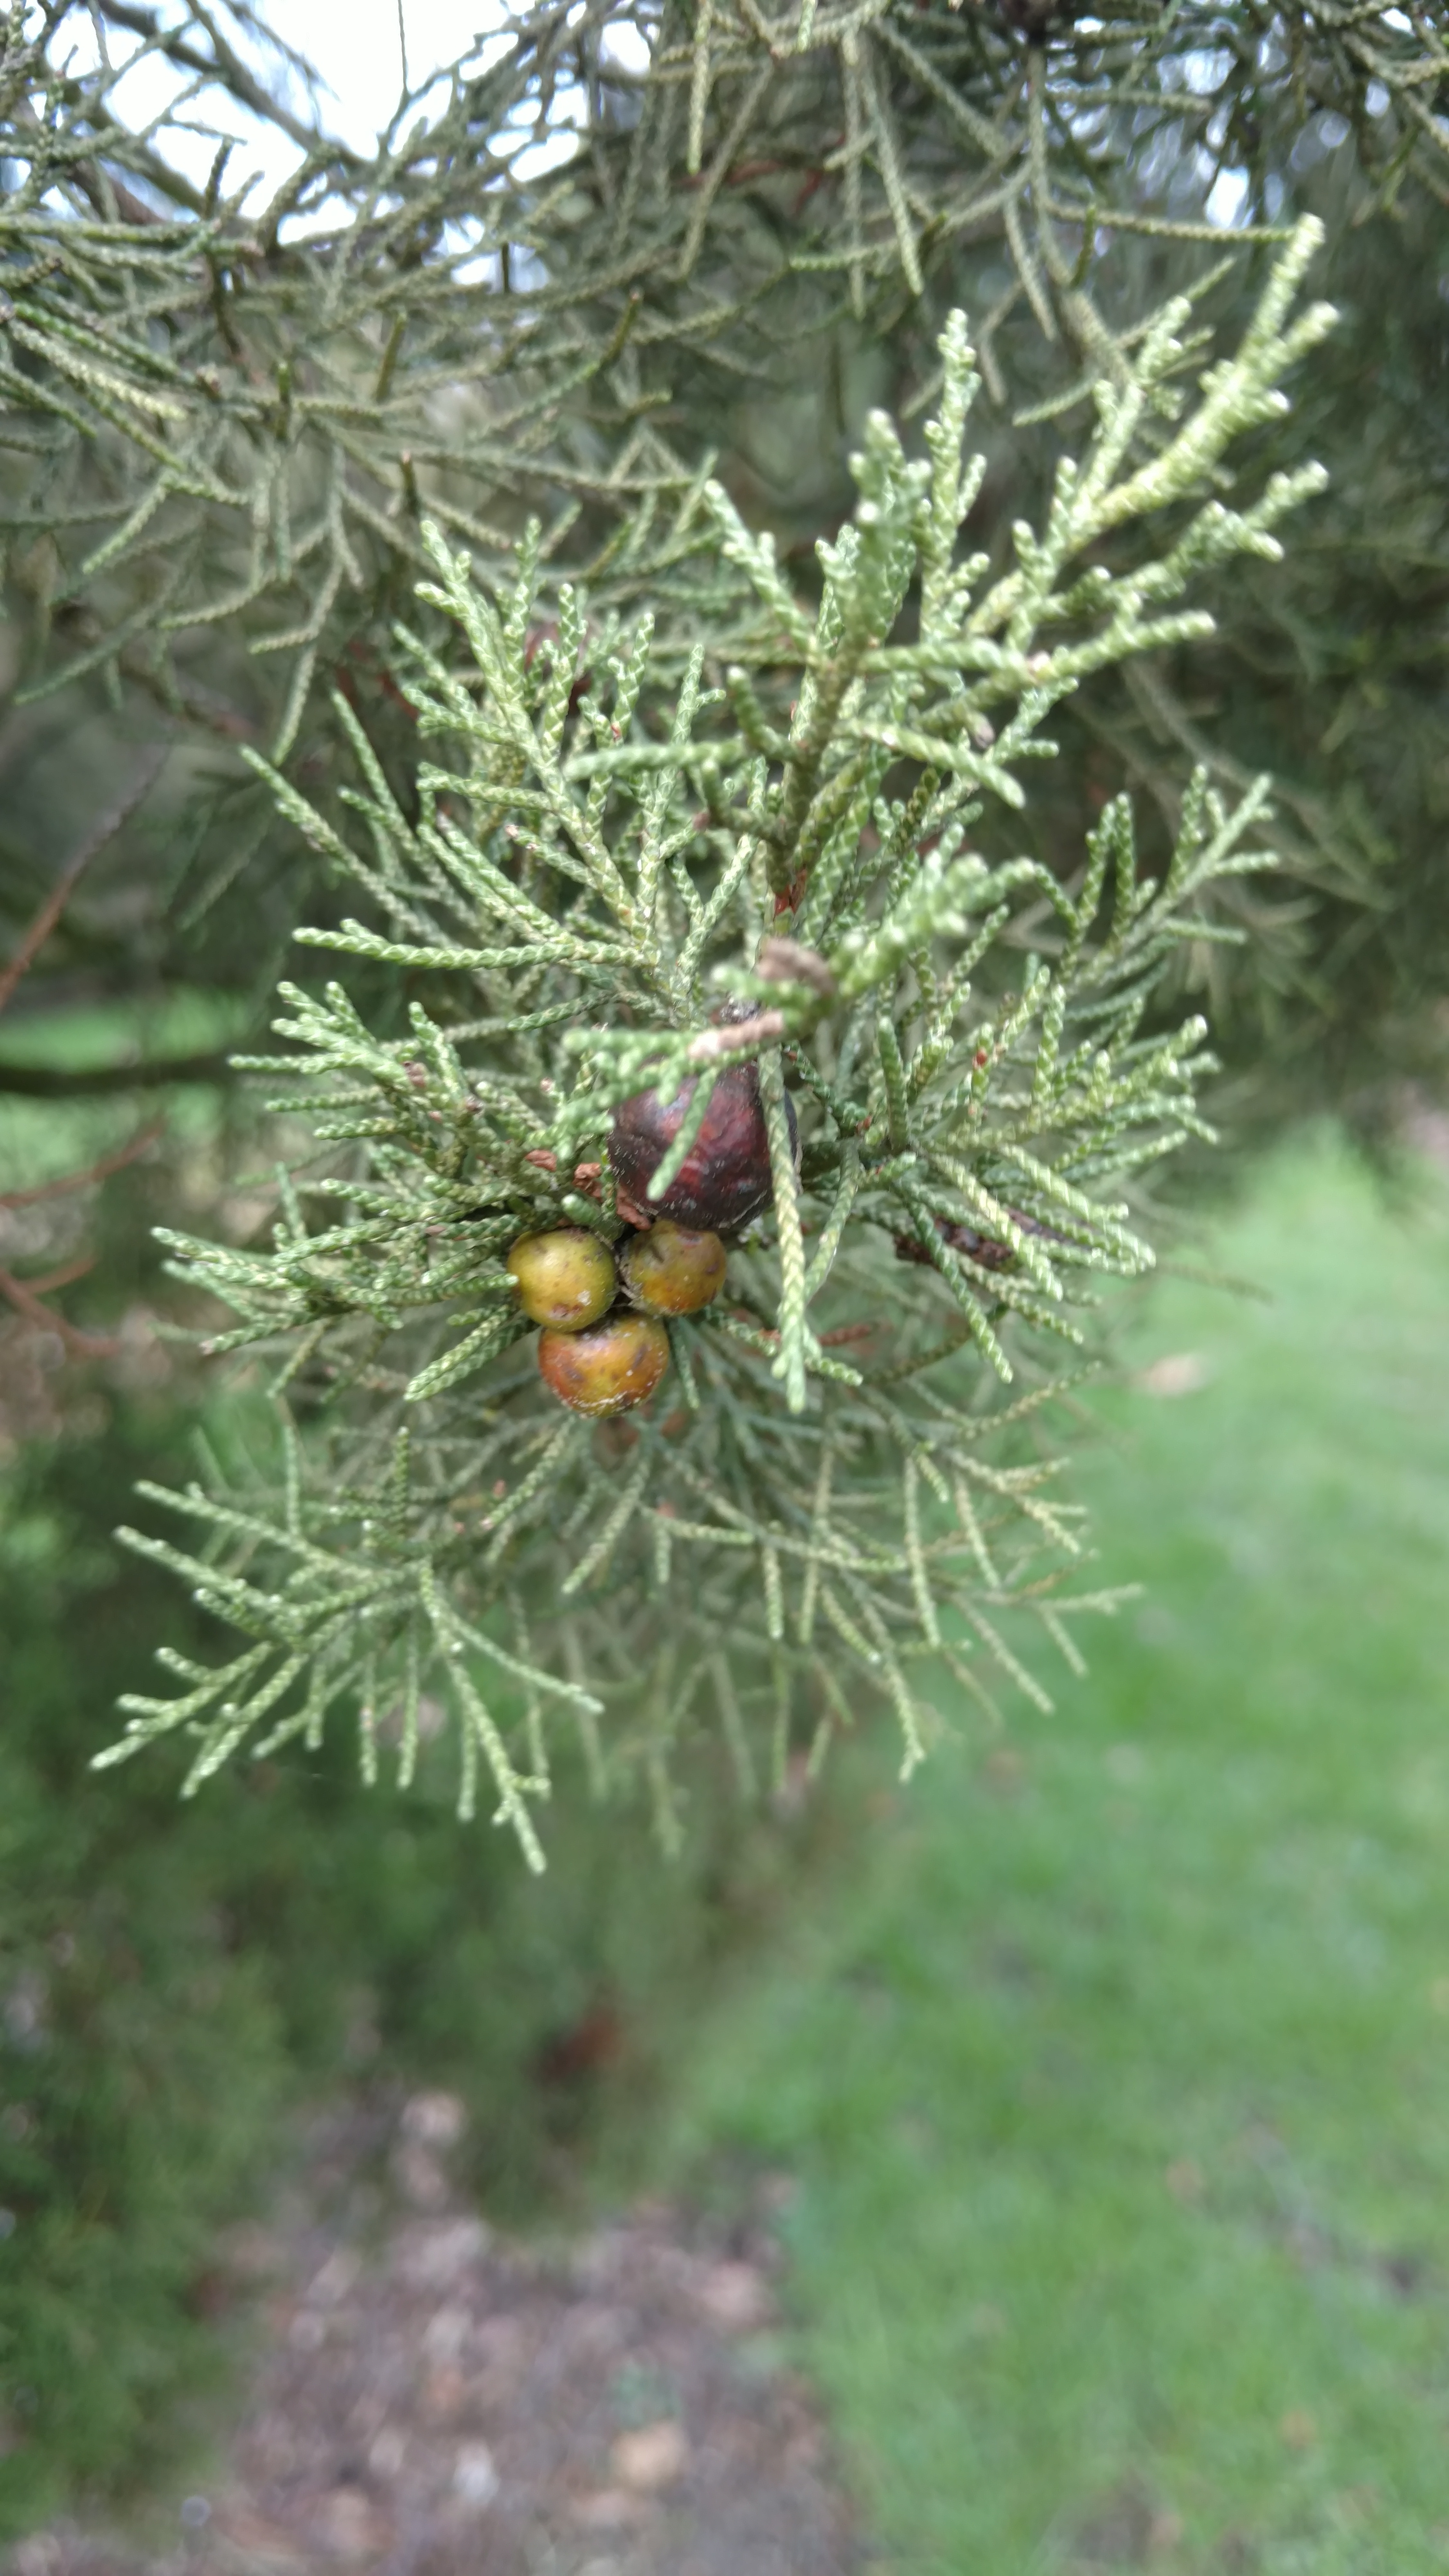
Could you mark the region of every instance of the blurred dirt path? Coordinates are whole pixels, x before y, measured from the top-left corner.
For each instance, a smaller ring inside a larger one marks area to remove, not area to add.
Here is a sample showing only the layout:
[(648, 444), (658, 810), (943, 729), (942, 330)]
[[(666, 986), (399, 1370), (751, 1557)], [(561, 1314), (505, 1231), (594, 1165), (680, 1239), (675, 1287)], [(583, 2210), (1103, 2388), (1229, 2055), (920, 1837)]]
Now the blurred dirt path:
[(148, 2551), (63, 2523), (9, 2552), (5, 2576), (296, 2576), (296, 2571), (346, 2569), (368, 2576), (852, 2576), (864, 2565), (811, 2394), (787, 2365), (778, 2327), (769, 2186), (751, 2215), (727, 2231), (650, 2204), (572, 2243), (548, 2247), (497, 2238), (450, 2186), (447, 2159), (462, 2137), (463, 2109), (451, 2096), (421, 2093), (390, 2113), (349, 2108), (314, 2124), (302, 2184), (272, 2227), (236, 2231), (217, 2286), (248, 2282), (261, 2326), (246, 2413), (208, 2488), (157, 2507), (163, 2538)]

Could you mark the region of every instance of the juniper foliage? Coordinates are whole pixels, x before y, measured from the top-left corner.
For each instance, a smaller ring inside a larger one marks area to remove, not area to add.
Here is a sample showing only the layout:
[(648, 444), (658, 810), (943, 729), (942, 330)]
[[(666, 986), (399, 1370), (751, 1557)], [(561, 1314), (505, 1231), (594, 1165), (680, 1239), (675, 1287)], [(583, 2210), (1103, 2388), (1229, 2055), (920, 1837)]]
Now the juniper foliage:
[[(1139, 0), (1090, 17), (1037, 1), (790, 7), (777, 19), (754, 1), (659, 7), (545, 6), (478, 45), (443, 85), (402, 99), (372, 158), (329, 140), (296, 64), (246, 9), (172, 16), (111, 0), (91, 13), (13, 1), (0, 33), (0, 402), (10, 599), (25, 640), (21, 700), (102, 698), (133, 722), (143, 694), (208, 751), (172, 883), (172, 930), (148, 924), (153, 952), (229, 897), (256, 923), (257, 886), (282, 937), (299, 916), (266, 801), (240, 769), (241, 742), (324, 771), (342, 755), (329, 693), (339, 681), (361, 705), (385, 760), (406, 737), (385, 673), (390, 628), (422, 570), (426, 514), (501, 579), (525, 519), (543, 521), (543, 581), (586, 580), (595, 602), (674, 604), (668, 550), (653, 544), (724, 434), (730, 486), (809, 541), (834, 510), (863, 375), (918, 419), (934, 400), (933, 343), (947, 307), (964, 306), (974, 329), (991, 405), (1020, 448), (1090, 401), (1169, 290), (1233, 305), (1336, 135), (1357, 174), (1349, 211), (1381, 217), (1386, 246), (1409, 209), (1443, 204), (1449, 159), (1444, 11), (1372, 4), (1165, 10)], [(1359, 901), (1392, 858), (1324, 775), (1305, 781), (1272, 836), (1285, 863)], [(1191, 723), (1177, 673), (1162, 655), (1108, 722), (1109, 762), (1174, 810)], [(229, 138), (236, 109), (282, 128), (298, 151), (295, 173), (266, 202)], [(138, 126), (122, 86), (148, 56), (169, 63), (179, 86), (167, 114)], [(1228, 722), (1249, 723), (1263, 618), (1225, 627), (1239, 662)], [(1280, 610), (1273, 641), (1304, 698), (1307, 607)], [(538, 131), (578, 130), (578, 147), (538, 177), (525, 147)], [(42, 842), (67, 776), (52, 757), (29, 799)], [(1414, 526), (1390, 576), (1402, 587), (1413, 559), (1431, 584), (1434, 533)], [(1243, 221), (1209, 219), (1224, 173), (1245, 190)], [(215, 139), (204, 183), (185, 176), (183, 145)], [(1331, 713), (1295, 729), (1310, 772)], [(1198, 748), (1227, 783), (1232, 755), (1214, 737)], [(1351, 582), (1362, 546), (1334, 549), (1335, 579)], [(98, 29), (99, 62), (84, 68), (76, 34)], [(1394, 649), (1392, 615), (1375, 603), (1373, 633)], [(211, 971), (224, 973), (237, 943), (217, 939)]]
[[(1160, 9), (1144, 0), (1084, 20), (1048, 4), (931, 10), (793, 5), (777, 22), (758, 8), (542, 7), (460, 60), (443, 96), (406, 93), (368, 161), (287, 109), (279, 90), (304, 65), (248, 11), (187, 13), (178, 26), (119, 0), (98, 8), (99, 64), (76, 67), (76, 12), (11, 5), (0, 42), (7, 441), (23, 466), (6, 525), (51, 541), (32, 573), (42, 649), (59, 607), (96, 630), (33, 681), (48, 693), (93, 669), (145, 680), (174, 711), (216, 712), (188, 695), (174, 639), (212, 625), (242, 626), (250, 655), (285, 672), (273, 747), (293, 743), (322, 647), (420, 564), (418, 507), (489, 555), (529, 496), (630, 499), (689, 479), (688, 441), (669, 437), (690, 397), (690, 357), (754, 380), (836, 313), (807, 283), (838, 276), (877, 334), (971, 243), (1000, 245), (1007, 281), (975, 329), (993, 400), (1008, 402), (994, 344), (1018, 309), (1087, 364), (1046, 406), (1067, 411), (1102, 370), (1124, 381), (1125, 342), (1103, 236), (1194, 242), (1218, 255), (1281, 239), (1288, 159), (1318, 126), (1350, 126), (1376, 199), (1449, 188), (1449, 39), (1434, 8)], [(235, 104), (288, 133), (302, 157), (265, 204), (225, 114)], [(138, 132), (116, 95), (150, 54), (170, 62), (182, 83), (168, 114)], [(558, 117), (565, 92), (586, 147), (544, 178), (519, 176), (529, 139)], [(1214, 179), (1240, 166), (1251, 219), (1226, 233), (1204, 213)], [(175, 146), (199, 130), (218, 147), (204, 187), (185, 178)]]
[[(1128, 656), (1208, 631), (1188, 594), (1226, 560), (1277, 553), (1276, 523), (1322, 482), (1309, 468), (1233, 508), (1213, 490), (1231, 445), (1284, 405), (1280, 379), (1332, 323), (1330, 308), (1291, 309), (1318, 237), (1310, 224), (1283, 251), (1241, 347), (1181, 400), (1188, 304), (1169, 305), (1096, 400), (1098, 427), (1003, 571), (960, 547), (984, 469), (962, 447), (978, 376), (962, 315), (941, 334), (941, 396), (917, 462), (882, 414), (867, 424), (853, 521), (821, 546), (814, 615), (717, 483), (704, 482), (675, 525), (709, 570), (683, 671), (652, 629), (563, 589), (553, 632), (538, 628), (538, 525), (500, 588), (428, 524), (425, 604), (466, 639), (468, 665), (400, 629), (396, 670), (433, 754), (401, 804), (345, 700), (336, 709), (358, 766), (347, 839), (276, 769), (268, 773), (281, 809), (329, 861), (365, 886), (374, 918), (303, 936), (420, 982), (403, 1036), (377, 1036), (341, 985), (284, 988), (278, 1115), (306, 1123), (269, 1253), (174, 1238), (178, 1269), (237, 1313), (218, 1345), (274, 1352), (284, 1465), (275, 1493), (213, 1477), (175, 1500), (204, 1536), (194, 1552), (132, 1534), (250, 1642), (213, 1670), (163, 1650), (177, 1693), (134, 1699), (116, 1760), (181, 1727), (195, 1735), (194, 1787), (238, 1751), (318, 1739), (331, 1704), (356, 1702), (367, 1776), (390, 1737), (409, 1778), (425, 1688), (452, 1697), (466, 1815), (483, 1772), (533, 1866), (559, 1722), (580, 1727), (597, 1783), (642, 1771), (666, 1842), (677, 1833), (675, 1751), (711, 1699), (745, 1785), (818, 1758), (867, 1685), (894, 1708), (909, 1772), (937, 1729), (927, 1695), (933, 1670), (976, 1688), (988, 1662), (1042, 1697), (1006, 1630), (1025, 1617), (1076, 1663), (1071, 1621), (1112, 1601), (1083, 1582), (1085, 1540), (1030, 1432), (1090, 1333), (1097, 1281), (1152, 1263), (1138, 1209), (1141, 1175), (1202, 1126), (1203, 1022), (1156, 1026), (1153, 996), (1184, 944), (1223, 938), (1214, 889), (1258, 865), (1266, 780), (1228, 808), (1199, 773), (1165, 874), (1139, 877), (1127, 801), (1106, 808), (1067, 886), (1027, 851), (992, 865), (969, 838), (993, 802), (1032, 826), (1022, 769), (1054, 751), (1043, 729), (1058, 703)], [(518, 1234), (564, 1220), (619, 1237), (608, 1129), (621, 1101), (696, 1074), (695, 1110), (650, 1188), (667, 1188), (723, 1065), (756, 1062), (770, 1141), (773, 1209), (733, 1252), (726, 1300), (669, 1330), (676, 1401), (603, 1431), (560, 1411), (542, 1388), (502, 1258)], [(1173, 404), (1178, 418), (1150, 459), (1137, 453), (1142, 419)], [(792, 714), (778, 731), (755, 683), (764, 670)], [(1140, 541), (1117, 570), (1102, 548), (1127, 525)], [(798, 1167), (786, 1117), (787, 1086), (802, 1109)]]
[[(15, 4), (0, 53), (6, 517), (33, 704), (101, 691), (124, 723), (145, 694), (174, 726), (213, 737), (182, 914), (255, 905), (262, 852), (278, 855), (272, 932), (296, 921), (298, 827), (317, 855), (312, 953), (351, 954), (350, 995), (299, 980), (286, 999), (292, 1174), (272, 1255), (173, 1242), (181, 1273), (231, 1301), (241, 1341), (277, 1344), (289, 1466), (199, 1493), (210, 1549), (173, 1561), (252, 1636), (239, 1664), (135, 1709), (128, 1743), (195, 1726), (201, 1767), (360, 1695), (365, 1764), (395, 1723), (407, 1770), (429, 1657), (455, 1674), (468, 1805), (480, 1759), (531, 1853), (553, 1709), (574, 1709), (597, 1765), (641, 1764), (669, 1831), (668, 1753), (706, 1668), (743, 1777), (849, 1705), (821, 1640), (888, 1692), (916, 1751), (923, 1656), (1025, 1672), (1000, 1622), (1017, 1602), (1061, 1641), (1074, 1530), (1033, 1447), (1051, 1337), (1084, 1331), (1092, 1271), (1146, 1260), (1148, 1166), (1200, 1130), (1193, 984), (1282, 986), (1282, 936), (1247, 883), (1237, 833), (1356, 904), (1369, 846), (1307, 792), (1270, 804), (1243, 754), (1242, 685), (1216, 729), (1186, 705), (1210, 644), (1203, 601), (1246, 598), (1279, 514), (1317, 478), (1276, 380), (1323, 323), (1284, 321), (1310, 236), (1290, 221), (1300, 147), (1346, 128), (1365, 216), (1443, 198), (1445, 30), (1437, 9), (914, 7), (541, 8), (476, 48), (439, 93), (406, 97), (370, 159), (291, 111), (251, 15), (97, 0), (98, 65), (76, 68), (73, 12)], [(631, 1447), (550, 1416), (508, 1301), (500, 1255), (516, 1230), (553, 1217), (612, 1228), (605, 1130), (622, 1096), (733, 1059), (758, 1061), (773, 1136), (774, 1216), (733, 1259), (730, 1312), (673, 1333), (680, 1404)], [(900, 427), (867, 425), (854, 520), (817, 558), (790, 540), (836, 520), (820, 378), (854, 431), (868, 370), (891, 377)], [(302, 156), (293, 178), (258, 207), (221, 133), (228, 101), (286, 128)], [(170, 113), (140, 129), (121, 107), (122, 35), (183, 79)], [(970, 368), (948, 302), (973, 316), (991, 468), (955, 483)], [(1234, 358), (1212, 325), (1282, 255)], [(1243, 172), (1247, 219), (1225, 237), (1207, 198), (1223, 170)], [(182, 130), (213, 121), (217, 154), (202, 186), (181, 171)], [(578, 149), (540, 178), (523, 144), (572, 119)], [(1055, 709), (1066, 757), (1051, 771), (1023, 769)], [(1140, 862), (1120, 779), (1148, 791)], [(789, 1148), (785, 1090), (805, 1112), (799, 1174)]]

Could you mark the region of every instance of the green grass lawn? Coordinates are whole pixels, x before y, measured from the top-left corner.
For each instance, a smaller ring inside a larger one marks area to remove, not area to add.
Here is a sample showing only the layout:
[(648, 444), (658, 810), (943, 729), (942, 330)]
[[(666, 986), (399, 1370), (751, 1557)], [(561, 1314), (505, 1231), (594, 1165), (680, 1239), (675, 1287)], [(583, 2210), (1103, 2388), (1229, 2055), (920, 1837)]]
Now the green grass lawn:
[(1275, 1168), (1214, 1244), (1223, 1264), (1272, 1290), (1268, 1306), (1169, 1280), (1155, 1292), (1129, 1358), (1200, 1353), (1208, 1382), (1171, 1401), (1126, 1384), (1095, 1399), (1107, 1437), (1078, 1472), (1100, 1515), (1105, 1579), (1145, 1581), (1148, 1598), (1090, 1634), (1091, 1679), (1062, 1683), (1056, 1717), (1021, 1709), (1006, 1748), (970, 1729), (892, 1802), (890, 1818), (709, 2022), (686, 2071), (670, 2155), (686, 2175), (743, 2149), (798, 2178), (788, 2218), (801, 2355), (822, 2385), (883, 2566), (907, 2576), (1032, 2576), (1065, 2566), (1401, 2576), (1449, 2562), (1449, 1206), (1439, 1184), (1406, 1220), (1391, 1220), (1365, 1180), (1327, 1152)]

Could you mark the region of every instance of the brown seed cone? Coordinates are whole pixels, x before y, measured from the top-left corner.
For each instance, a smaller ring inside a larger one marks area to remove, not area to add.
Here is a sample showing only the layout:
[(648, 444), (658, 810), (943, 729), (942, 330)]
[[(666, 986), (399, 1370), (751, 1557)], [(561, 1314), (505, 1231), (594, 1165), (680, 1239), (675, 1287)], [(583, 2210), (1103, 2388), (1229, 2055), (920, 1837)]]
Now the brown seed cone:
[(619, 1266), (626, 1293), (635, 1305), (655, 1315), (682, 1315), (697, 1312), (711, 1302), (725, 1282), (727, 1258), (720, 1236), (712, 1231), (691, 1231), (666, 1218), (655, 1223), (648, 1231), (631, 1239), (621, 1249)]
[[(636, 1204), (693, 1231), (736, 1232), (772, 1203), (773, 1190), (767, 1131), (755, 1065), (728, 1066), (718, 1077), (700, 1132), (675, 1179), (657, 1202), (648, 1199), (648, 1184), (680, 1128), (694, 1094), (696, 1077), (689, 1077), (668, 1102), (652, 1091), (637, 1094), (618, 1108), (609, 1144), (609, 1159), (618, 1183)], [(786, 1107), (792, 1146), (798, 1156), (798, 1128), (794, 1107), (787, 1094)]]
[(538, 1367), (549, 1390), (574, 1411), (589, 1418), (603, 1419), (632, 1410), (654, 1393), (670, 1362), (668, 1337), (664, 1325), (644, 1315), (621, 1310), (582, 1331), (568, 1333), (546, 1328), (538, 1337)]
[(506, 1265), (515, 1282), (522, 1311), (532, 1322), (567, 1332), (582, 1330), (606, 1314), (618, 1291), (613, 1257), (607, 1246), (584, 1228), (560, 1228), (518, 1238), (508, 1253)]

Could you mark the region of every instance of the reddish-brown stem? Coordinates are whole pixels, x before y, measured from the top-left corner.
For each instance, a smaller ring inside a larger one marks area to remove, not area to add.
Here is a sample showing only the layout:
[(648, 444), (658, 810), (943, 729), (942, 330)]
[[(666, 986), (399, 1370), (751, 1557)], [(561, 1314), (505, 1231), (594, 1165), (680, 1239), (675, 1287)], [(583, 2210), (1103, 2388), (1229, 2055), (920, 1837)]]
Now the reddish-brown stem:
[[(69, 1355), (76, 1358), (97, 1358), (115, 1355), (121, 1344), (113, 1337), (88, 1334), (73, 1326), (62, 1316), (46, 1306), (35, 1292), (35, 1284), (19, 1281), (8, 1271), (0, 1267), (0, 1293), (24, 1319), (38, 1329), (56, 1333)], [(61, 1285), (68, 1278), (80, 1274), (73, 1267), (46, 1284)], [(90, 1266), (88, 1260), (80, 1265), (81, 1270)]]
[(137, 1159), (164, 1130), (165, 1121), (158, 1120), (150, 1123), (126, 1144), (82, 1171), (68, 1173), (54, 1180), (23, 1190), (0, 1194), (0, 1210), (14, 1210), (48, 1201), (98, 1183)]
[(83, 872), (129, 818), (151, 788), (170, 749), (164, 743), (153, 747), (144, 757), (126, 792), (86, 837), (39, 908), (9, 964), (0, 971), (0, 1013), (6, 1008), (16, 989), (60, 919)]
[(42, 1275), (28, 1278), (21, 1284), (31, 1296), (45, 1296), (87, 1274), (94, 1267), (94, 1255), (82, 1253)]

